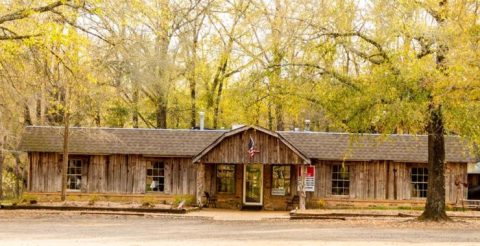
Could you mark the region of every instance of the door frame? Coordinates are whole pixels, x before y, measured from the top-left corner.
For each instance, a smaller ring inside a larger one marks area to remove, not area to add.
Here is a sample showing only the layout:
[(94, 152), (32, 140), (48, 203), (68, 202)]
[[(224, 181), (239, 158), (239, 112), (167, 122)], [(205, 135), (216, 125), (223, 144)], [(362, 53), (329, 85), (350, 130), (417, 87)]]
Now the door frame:
[[(258, 163), (256, 164), (244, 164), (243, 186), (243, 190), (242, 201), (244, 205), (261, 206), (263, 205), (263, 200), (264, 180), (264, 176), (263, 178), (264, 172), (264, 165)], [(260, 171), (261, 180), (260, 185), (261, 183), (260, 194), (260, 202), (257, 203), (253, 202), (246, 202), (246, 194), (247, 196), (246, 190), (247, 170), (247, 165), (257, 165), (261, 166)]]

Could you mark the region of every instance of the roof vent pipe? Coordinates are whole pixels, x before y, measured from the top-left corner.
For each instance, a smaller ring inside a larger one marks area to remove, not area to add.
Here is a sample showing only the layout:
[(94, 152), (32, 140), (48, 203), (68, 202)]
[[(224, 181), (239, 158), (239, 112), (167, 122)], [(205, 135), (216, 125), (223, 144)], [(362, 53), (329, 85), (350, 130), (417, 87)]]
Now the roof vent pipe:
[(200, 128), (200, 130), (204, 130), (205, 113), (206, 112), (199, 112)]
[(310, 131), (310, 125), (311, 121), (308, 119), (306, 119), (305, 122), (305, 127), (304, 131)]

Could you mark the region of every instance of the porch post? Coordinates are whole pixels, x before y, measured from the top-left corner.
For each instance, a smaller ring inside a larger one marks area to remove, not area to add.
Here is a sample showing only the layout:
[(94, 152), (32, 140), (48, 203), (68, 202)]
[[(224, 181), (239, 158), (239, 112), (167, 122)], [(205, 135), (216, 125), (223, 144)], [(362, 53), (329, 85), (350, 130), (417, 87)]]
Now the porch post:
[(300, 167), (301, 175), (300, 180), (300, 187), (299, 204), (300, 210), (306, 210), (306, 196), (305, 185), (305, 181), (306, 171), (305, 164), (301, 164)]
[(196, 184), (196, 199), (197, 205), (200, 209), (201, 208), (203, 207), (202, 198), (204, 192), (205, 172), (205, 164), (203, 163), (199, 163), (197, 167)]

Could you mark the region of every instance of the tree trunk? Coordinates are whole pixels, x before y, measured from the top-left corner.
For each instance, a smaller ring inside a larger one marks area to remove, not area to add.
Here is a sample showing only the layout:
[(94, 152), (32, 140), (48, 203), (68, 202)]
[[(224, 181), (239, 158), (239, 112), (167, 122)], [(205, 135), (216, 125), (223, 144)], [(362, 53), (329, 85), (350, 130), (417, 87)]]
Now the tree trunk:
[(25, 104), (24, 109), (24, 121), (26, 126), (31, 126), (32, 124), (32, 120), (30, 115), (30, 111), (28, 106), (29, 105)]
[(65, 201), (66, 200), (67, 178), (67, 173), (69, 158), (69, 127), (70, 115), (68, 103), (69, 103), (69, 92), (67, 88), (66, 90), (64, 103), (65, 101), (64, 118), (64, 125), (63, 146), (62, 168), (61, 197), (61, 201)]
[(306, 175), (306, 168), (305, 164), (301, 164), (303, 165), (300, 165), (300, 171), (301, 175), (300, 180), (300, 187), (299, 202), (299, 206), (300, 210), (306, 210), (306, 193), (305, 189)]
[(139, 95), (139, 91), (137, 86), (134, 87), (133, 95), (132, 100), (133, 98), (133, 107), (132, 118), (132, 122), (133, 128), (138, 128), (139, 126), (139, 122), (138, 107)]
[(20, 181), (21, 179), (23, 184), (23, 176), (20, 172), (20, 166), (21, 162), (20, 157), (18, 152), (14, 152), (13, 155), (14, 155), (15, 163), (15, 197), (18, 198), (20, 197), (21, 191)]
[(203, 207), (202, 197), (204, 193), (205, 187), (204, 189), (205, 175), (205, 164), (201, 163), (197, 165), (196, 187), (196, 202), (198, 207), (201, 208)]
[(428, 166), (429, 164), (427, 199), (424, 212), (419, 218), (420, 220), (437, 221), (444, 221), (449, 219), (445, 211), (445, 154), (444, 131), (443, 119), (441, 106), (434, 106), (432, 105), (430, 109), (430, 121), (428, 127)]
[(157, 128), (164, 129), (168, 128), (167, 127), (167, 103), (166, 103), (164, 98), (162, 97), (163, 98), (159, 98), (159, 100), (157, 103), (156, 114), (156, 118)]
[(218, 128), (218, 121), (219, 117), (220, 107), (221, 98), (223, 90), (223, 79), (221, 80), (219, 84), (216, 98), (214, 108), (213, 124), (213, 128), (216, 129)]
[(101, 127), (101, 116), (100, 109), (96, 110), (94, 118), (95, 126), (97, 127)]
[(190, 81), (190, 92), (191, 110), (191, 117), (190, 126), (192, 129), (195, 128), (196, 124), (196, 85), (195, 80), (193, 77)]
[(276, 126), (276, 130), (279, 131), (283, 131), (284, 129), (283, 112), (283, 107), (282, 103), (284, 102), (276, 102), (275, 109)]
[(3, 190), (3, 169), (4, 159), (3, 146), (2, 149), (0, 151), (0, 199), (1, 201), (4, 197)]
[(272, 131), (273, 129), (273, 122), (272, 105), (270, 101), (269, 101), (267, 106), (267, 110), (268, 124), (268, 129)]
[[(444, 127), (442, 109), (442, 105), (436, 105), (433, 101), (433, 97), (430, 92), (429, 121), (427, 128), (428, 136), (428, 162), (429, 168), (428, 181), (427, 200), (423, 214), (419, 218), (420, 220), (435, 221), (441, 221), (450, 220), (446, 214), (445, 210), (446, 206), (445, 201), (445, 154)], [(436, 69), (441, 72), (444, 76), (448, 77), (446, 59), (448, 50), (448, 46), (440, 41), (435, 57), (436, 65)], [(439, 3), (439, 10), (434, 17), (438, 23), (440, 28), (444, 28), (444, 25), (447, 19), (447, 0), (441, 0)]]

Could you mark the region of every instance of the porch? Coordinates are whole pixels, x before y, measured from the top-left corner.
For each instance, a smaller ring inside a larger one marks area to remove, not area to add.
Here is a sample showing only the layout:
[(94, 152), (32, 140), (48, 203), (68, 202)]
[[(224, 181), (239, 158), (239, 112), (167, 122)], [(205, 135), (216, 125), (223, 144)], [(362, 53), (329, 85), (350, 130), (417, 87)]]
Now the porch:
[(205, 205), (205, 199), (201, 200), (206, 192), (217, 199), (216, 204), (219, 208), (239, 208), (255, 207), (267, 210), (286, 210), (288, 201), (297, 194), (297, 170), (303, 166), (310, 164), (310, 160), (276, 133), (259, 127), (250, 126), (236, 129), (226, 133), (197, 155), (193, 160), (197, 167), (197, 202)]
[[(260, 208), (266, 210), (287, 210), (287, 202), (297, 195), (297, 178), (296, 174), (298, 165), (258, 164), (199, 164), (203, 165), (205, 174), (203, 179), (204, 187), (202, 204), (206, 204), (208, 200), (204, 197), (205, 191), (216, 200), (215, 204), (217, 208), (243, 209), (256, 208)], [(289, 209), (296, 208), (293, 204)]]

